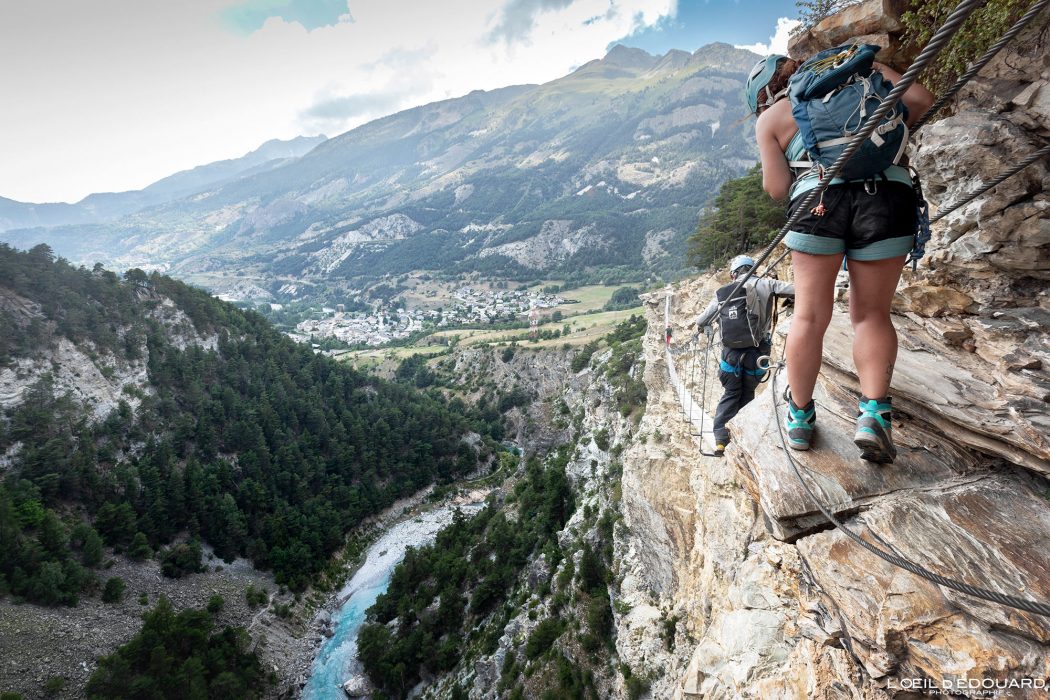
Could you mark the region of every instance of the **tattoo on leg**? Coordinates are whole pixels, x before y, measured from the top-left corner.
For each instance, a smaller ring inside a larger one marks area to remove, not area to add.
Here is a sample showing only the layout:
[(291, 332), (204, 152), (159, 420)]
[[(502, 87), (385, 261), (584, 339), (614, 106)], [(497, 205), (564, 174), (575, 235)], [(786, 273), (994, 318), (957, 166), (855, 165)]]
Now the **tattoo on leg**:
[(894, 363), (888, 363), (886, 370), (886, 379), (888, 383), (892, 378), (894, 367)]

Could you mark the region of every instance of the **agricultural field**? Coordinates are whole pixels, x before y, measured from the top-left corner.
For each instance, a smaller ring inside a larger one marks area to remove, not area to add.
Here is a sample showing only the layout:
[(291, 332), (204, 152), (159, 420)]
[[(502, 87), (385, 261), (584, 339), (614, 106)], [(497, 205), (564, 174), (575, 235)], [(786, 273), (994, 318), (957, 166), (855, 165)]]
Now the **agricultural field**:
[[(382, 347), (345, 353), (338, 358), (360, 368), (369, 368), (383, 371), (391, 369), (406, 358), (417, 354), (434, 355), (446, 350), (451, 342), (466, 346), (479, 345), (503, 345), (515, 342), (535, 347), (581, 346), (604, 336), (620, 322), (641, 312), (639, 307), (613, 311), (601, 311), (619, 286), (591, 285), (558, 293), (568, 302), (542, 311), (540, 324), (536, 328), (536, 335), (552, 335), (557, 330), (560, 337), (531, 340), (532, 331), (527, 328), (509, 330), (503, 329), (445, 329), (432, 333), (408, 347)], [(552, 319), (556, 311), (561, 313), (561, 319), (556, 321)], [(543, 285), (557, 285), (556, 280)]]

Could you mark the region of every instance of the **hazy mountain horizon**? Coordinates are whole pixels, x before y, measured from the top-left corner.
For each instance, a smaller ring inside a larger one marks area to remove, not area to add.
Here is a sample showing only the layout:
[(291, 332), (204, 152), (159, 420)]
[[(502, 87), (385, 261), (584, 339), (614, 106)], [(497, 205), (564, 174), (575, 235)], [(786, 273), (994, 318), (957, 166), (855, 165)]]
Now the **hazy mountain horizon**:
[(300, 157), (328, 139), (326, 135), (310, 136), (298, 136), (288, 140), (270, 139), (243, 156), (206, 163), (165, 176), (141, 189), (116, 192), (94, 192), (75, 202), (24, 202), (0, 196), (0, 231), (31, 226), (54, 226), (102, 221), (132, 213), (138, 209), (190, 195), (224, 180), (249, 173), (255, 168), (292, 158)]
[[(739, 93), (756, 54), (716, 42), (691, 52), (672, 50), (661, 56), (619, 45), (561, 78), (538, 85), (517, 85), (429, 103), (377, 119), (326, 140), (298, 158), (267, 161), (267, 165), (113, 219), (46, 228), (8, 230), (1, 238), (21, 248), (44, 241), (73, 262), (166, 270), (183, 277), (249, 277), (273, 291), (289, 282), (347, 284), (410, 271), (473, 272), (515, 277), (622, 266), (636, 276), (681, 261), (683, 239), (694, 229), (701, 208), (725, 179), (741, 175), (757, 156), (742, 124), (746, 111)], [(168, 177), (153, 186), (171, 193), (175, 186)], [(98, 195), (91, 202), (101, 212), (106, 198)]]

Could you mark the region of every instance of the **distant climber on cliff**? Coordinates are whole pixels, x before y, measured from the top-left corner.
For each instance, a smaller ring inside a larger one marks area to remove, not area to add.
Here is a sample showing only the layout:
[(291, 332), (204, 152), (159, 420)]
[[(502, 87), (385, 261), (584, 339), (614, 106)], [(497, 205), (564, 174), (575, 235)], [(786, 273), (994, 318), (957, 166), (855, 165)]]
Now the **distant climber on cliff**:
[(766, 371), (758, 368), (757, 359), (770, 353), (771, 345), (770, 330), (775, 297), (794, 297), (794, 287), (790, 284), (771, 279), (751, 277), (730, 299), (730, 294), (736, 285), (736, 280), (754, 267), (755, 261), (746, 255), (734, 257), (730, 265), (730, 274), (733, 280), (717, 290), (714, 297), (696, 321), (698, 331), (706, 330), (710, 342), (712, 335), (712, 322), (718, 318), (722, 345), (719, 376), (724, 392), (715, 412), (713, 432), (716, 455), (722, 455), (730, 439), (726, 423), (754, 398), (755, 390)]
[[(861, 389), (855, 437), (863, 459), (883, 463), (892, 462), (896, 455), (891, 432), (892, 405), (888, 393), (897, 351), (897, 336), (890, 318), (890, 304), (916, 230), (916, 198), (909, 170), (897, 164), (904, 152), (910, 126), (932, 106), (933, 94), (914, 82), (895, 105), (873, 136), (862, 143), (841, 174), (786, 236), (785, 243), (791, 250), (797, 300), (786, 348), (789, 395), (785, 429), (792, 449), (810, 449), (816, 418), (813, 390), (822, 359), (823, 337), (832, 317), (835, 280), (846, 256), (850, 280), (849, 306), (854, 333), (853, 354)], [(763, 187), (775, 200), (790, 197), (789, 217), (850, 140), (852, 135), (900, 78), (898, 73), (872, 60), (879, 47), (852, 43), (820, 52), (802, 64), (786, 56), (772, 55), (756, 63), (744, 88), (750, 111), (758, 116), (755, 132), (763, 170)]]

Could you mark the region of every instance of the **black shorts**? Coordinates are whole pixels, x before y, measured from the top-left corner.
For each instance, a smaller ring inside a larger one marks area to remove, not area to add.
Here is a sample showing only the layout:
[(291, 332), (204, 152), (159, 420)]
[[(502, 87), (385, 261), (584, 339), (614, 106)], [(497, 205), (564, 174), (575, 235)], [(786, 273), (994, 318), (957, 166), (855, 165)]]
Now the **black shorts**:
[[(849, 182), (829, 186), (823, 194), (824, 216), (819, 216), (807, 211), (788, 233), (784, 243), (792, 250), (819, 255), (845, 254), (851, 260), (870, 261), (886, 259), (906, 255), (913, 247), (917, 220), (915, 193), (911, 186), (896, 181), (876, 180), (867, 182)], [(792, 200), (788, 212), (789, 218), (806, 196), (802, 194)], [(820, 201), (819, 197), (809, 208), (815, 208)]]

